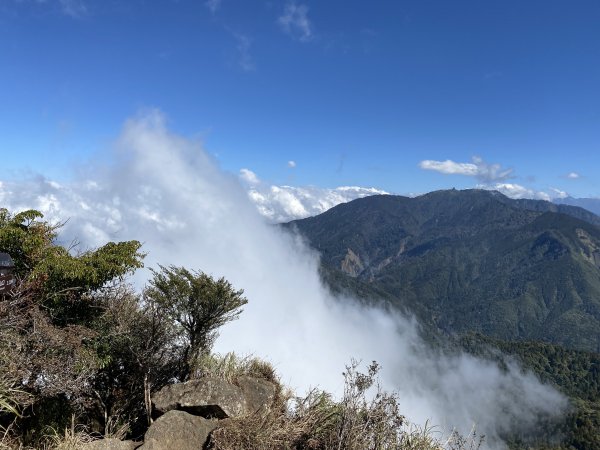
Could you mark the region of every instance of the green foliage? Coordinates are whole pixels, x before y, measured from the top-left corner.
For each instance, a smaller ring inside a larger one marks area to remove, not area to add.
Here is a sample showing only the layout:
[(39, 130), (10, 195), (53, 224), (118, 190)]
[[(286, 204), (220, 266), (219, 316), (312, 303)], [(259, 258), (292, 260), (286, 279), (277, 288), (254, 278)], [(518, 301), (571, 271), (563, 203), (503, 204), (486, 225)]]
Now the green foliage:
[(216, 279), (202, 272), (193, 272), (181, 267), (161, 267), (161, 271), (153, 271), (154, 276), (144, 294), (146, 301), (153, 304), (176, 325), (179, 337), (184, 342), (186, 359), (188, 366), (188, 376), (192, 373), (201, 354), (209, 351), (217, 335), (217, 329), (227, 323), (237, 318), (241, 312), (241, 307), (248, 302), (243, 296), (243, 290), (235, 290), (229, 282), (223, 278)]
[(34, 210), (29, 210), (13, 215), (3, 208), (0, 211), (0, 251), (6, 252), (10, 254), (15, 264), (15, 273), (22, 278), (30, 274), (38, 263), (56, 251), (52, 244), (57, 236), (56, 227), (37, 219), (43, 218), (43, 214)]
[(100, 288), (110, 281), (121, 278), (142, 266), (141, 260), (143, 256), (139, 251), (141, 244), (136, 241), (130, 241), (116, 243), (110, 242), (95, 250), (85, 252), (77, 256), (73, 256), (65, 249), (57, 246), (52, 253), (35, 267), (34, 276), (45, 278), (45, 285), (50, 294), (59, 295), (64, 292), (73, 290), (84, 291), (93, 291)]
[(60, 225), (52, 225), (42, 220), (43, 216), (39, 211), (31, 210), (12, 215), (5, 209), (0, 209), (0, 251), (9, 253), (15, 263), (15, 271), (17, 276), (36, 289), (36, 300), (51, 310), (51, 314), (55, 322), (61, 326), (88, 321), (94, 314), (86, 294), (101, 288), (110, 282), (120, 279), (141, 267), (144, 255), (140, 251), (141, 244), (137, 241), (115, 243), (111, 242), (95, 250), (90, 250), (74, 256), (65, 248), (55, 243)]

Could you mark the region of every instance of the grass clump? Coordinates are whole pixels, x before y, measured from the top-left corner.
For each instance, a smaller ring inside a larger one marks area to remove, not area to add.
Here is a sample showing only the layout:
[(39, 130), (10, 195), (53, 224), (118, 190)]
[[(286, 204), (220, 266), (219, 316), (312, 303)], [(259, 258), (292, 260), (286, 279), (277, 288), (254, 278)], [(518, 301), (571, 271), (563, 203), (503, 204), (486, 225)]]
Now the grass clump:
[(198, 359), (197, 364), (193, 373), (193, 378), (213, 377), (223, 379), (233, 384), (237, 379), (243, 376), (249, 376), (264, 379), (279, 385), (279, 381), (274, 368), (270, 363), (253, 356), (238, 356), (234, 352), (230, 352), (223, 355), (219, 354), (204, 354)]

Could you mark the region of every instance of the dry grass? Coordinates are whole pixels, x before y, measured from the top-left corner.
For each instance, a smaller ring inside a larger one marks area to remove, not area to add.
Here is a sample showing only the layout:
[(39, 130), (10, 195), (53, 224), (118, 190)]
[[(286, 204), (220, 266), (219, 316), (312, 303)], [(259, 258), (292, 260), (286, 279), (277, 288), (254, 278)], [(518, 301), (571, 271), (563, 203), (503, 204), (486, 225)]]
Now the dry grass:
[(279, 385), (279, 381), (273, 366), (269, 363), (251, 355), (247, 356), (238, 356), (233, 351), (223, 355), (217, 354), (204, 354), (198, 359), (197, 364), (193, 372), (193, 378), (200, 378), (210, 376), (224, 379), (231, 383), (235, 383), (236, 379), (242, 376), (250, 376), (265, 379)]
[(49, 434), (46, 436), (40, 450), (79, 450), (83, 449), (86, 443), (92, 442), (95, 439), (87, 433), (84, 428), (74, 427), (70, 429), (65, 429), (63, 433), (60, 433), (55, 430), (50, 430)]
[(54, 429), (48, 429), (47, 433), (35, 447), (25, 446), (17, 440), (10, 437), (9, 435), (5, 434), (3, 439), (0, 439), (0, 450), (81, 450), (85, 448), (85, 444), (91, 442), (95, 439), (87, 433), (84, 427), (72, 425), (71, 428), (66, 428), (62, 433)]

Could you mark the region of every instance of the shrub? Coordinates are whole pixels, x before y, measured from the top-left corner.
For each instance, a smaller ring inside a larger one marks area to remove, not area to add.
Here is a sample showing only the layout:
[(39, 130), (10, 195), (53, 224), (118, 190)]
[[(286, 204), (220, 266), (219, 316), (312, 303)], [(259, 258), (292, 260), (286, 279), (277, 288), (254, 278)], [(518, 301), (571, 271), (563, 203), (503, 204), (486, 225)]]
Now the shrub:
[(174, 323), (178, 331), (178, 340), (183, 343), (185, 361), (187, 365), (182, 376), (187, 379), (193, 373), (201, 354), (209, 352), (216, 337), (218, 328), (238, 317), (247, 301), (243, 296), (243, 290), (235, 290), (225, 278), (216, 279), (200, 271), (193, 272), (181, 267), (166, 267), (160, 266), (162, 270), (153, 272), (154, 276), (144, 294), (147, 302), (156, 305), (157, 309)]

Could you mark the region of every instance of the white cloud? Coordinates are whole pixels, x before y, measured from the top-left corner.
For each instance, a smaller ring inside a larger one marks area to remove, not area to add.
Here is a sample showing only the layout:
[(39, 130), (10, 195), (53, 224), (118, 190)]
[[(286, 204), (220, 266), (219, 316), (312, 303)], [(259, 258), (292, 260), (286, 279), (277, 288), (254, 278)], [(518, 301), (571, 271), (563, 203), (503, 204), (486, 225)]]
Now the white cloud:
[(248, 195), (261, 214), (271, 222), (280, 223), (316, 215), (321, 213), (339, 204), (371, 195), (387, 194), (387, 192), (373, 188), (354, 187), (322, 188), (312, 186), (304, 187), (255, 185), (249, 190)]
[(561, 199), (568, 198), (570, 195), (565, 191), (555, 188), (550, 188), (551, 192), (553, 193), (552, 197), (555, 198)]
[(284, 32), (304, 42), (309, 41), (313, 36), (313, 27), (311, 22), (308, 17), (308, 7), (303, 4), (297, 4), (293, 1), (289, 1), (286, 5), (283, 14), (276, 20)]
[(208, 0), (203, 4), (209, 9), (212, 14), (215, 14), (217, 11), (221, 6), (222, 0)]
[(484, 183), (499, 182), (503, 181), (511, 177), (513, 170), (503, 168), (498, 164), (492, 164), (486, 163), (481, 157), (474, 156), (471, 163), (462, 163), (449, 160), (442, 161), (430, 160), (424, 160), (419, 163), (419, 167), (426, 170), (431, 170), (446, 174), (471, 176)]
[(580, 174), (579, 174), (575, 172), (571, 172), (567, 174), (566, 177), (570, 179), (576, 179), (580, 178)]
[(270, 222), (279, 223), (300, 219), (319, 214), (339, 204), (363, 197), (374, 195), (388, 194), (387, 192), (374, 188), (346, 186), (334, 188), (321, 188), (313, 186), (297, 187), (284, 185), (280, 186), (263, 183), (255, 172), (243, 167), (239, 173), (239, 177), (247, 191), (248, 197), (256, 207), (260, 214)]
[(260, 183), (260, 180), (254, 172), (248, 169), (244, 168), (243, 167), (240, 171), (240, 178), (245, 182), (250, 185), (256, 185)]
[(295, 168), (297, 164), (296, 163), (295, 161), (291, 160), (287, 163), (288, 168)]
[(477, 165), (470, 163), (458, 163), (451, 160), (442, 161), (428, 160), (424, 160), (419, 163), (419, 165), (422, 169), (429, 170), (437, 171), (444, 174), (457, 174), (471, 176), (475, 176), (477, 173)]
[[(316, 385), (339, 393), (342, 382), (340, 374), (350, 357), (381, 362), (383, 387), (397, 389), (401, 400), (402, 412), (423, 425), (428, 418), (443, 431), (452, 431), (454, 426), (465, 433), (477, 422), (477, 432), (486, 435), (487, 448), (504, 448), (498, 436), (513, 426), (524, 434), (545, 417), (560, 414), (567, 402), (553, 388), (543, 385), (532, 375), (513, 365), (502, 371), (494, 364), (463, 354), (445, 355), (431, 350), (419, 336), (414, 320), (387, 311), (359, 306), (352, 298), (336, 298), (321, 282), (318, 271), (318, 256), (306, 247), (300, 239), (268, 224), (259, 214), (237, 178), (221, 171), (199, 143), (171, 133), (159, 111), (127, 121), (120, 136), (113, 160), (103, 168), (95, 164), (81, 181), (57, 185), (42, 177), (0, 184), (0, 202), (13, 211), (31, 207), (41, 208), (51, 220), (69, 220), (63, 229), (63, 239), (78, 239), (86, 245), (97, 246), (109, 240), (138, 239), (145, 243), (146, 267), (156, 267), (157, 263), (182, 265), (218, 276), (225, 276), (237, 288), (244, 288), (249, 302), (239, 320), (224, 327), (216, 350), (255, 354), (273, 361), (283, 381), (303, 390)], [(297, 189), (271, 186), (265, 193), (282, 197), (291, 214), (303, 214), (308, 209)], [(138, 285), (144, 282), (149, 272), (139, 271), (135, 279)], [(338, 188), (337, 193), (351, 192), (361, 188)], [(308, 188), (302, 195), (320, 197)], [(265, 191), (253, 190), (250, 195), (260, 196)]]
[(554, 198), (560, 197), (562, 191), (555, 190), (551, 193), (534, 190), (515, 183), (497, 183), (489, 185), (478, 185), (476, 188), (492, 190), (496, 190), (511, 198), (518, 199), (525, 198), (550, 201)]

